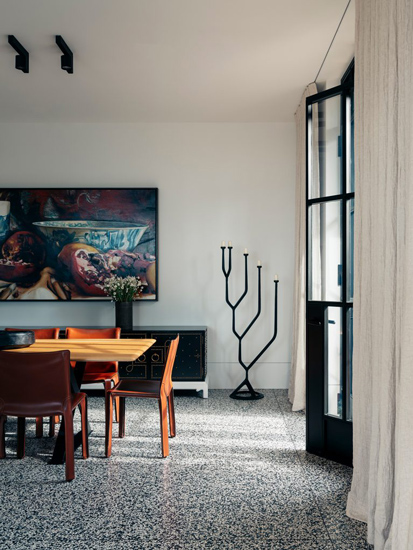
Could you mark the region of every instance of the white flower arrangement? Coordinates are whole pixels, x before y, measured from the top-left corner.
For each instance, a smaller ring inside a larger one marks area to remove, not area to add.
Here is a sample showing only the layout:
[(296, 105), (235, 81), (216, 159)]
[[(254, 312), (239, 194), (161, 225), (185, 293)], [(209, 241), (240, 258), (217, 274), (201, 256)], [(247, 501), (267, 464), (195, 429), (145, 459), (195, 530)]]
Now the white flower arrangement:
[(142, 291), (143, 285), (140, 278), (131, 276), (125, 277), (113, 276), (106, 279), (103, 286), (104, 292), (115, 302), (131, 302), (139, 297)]

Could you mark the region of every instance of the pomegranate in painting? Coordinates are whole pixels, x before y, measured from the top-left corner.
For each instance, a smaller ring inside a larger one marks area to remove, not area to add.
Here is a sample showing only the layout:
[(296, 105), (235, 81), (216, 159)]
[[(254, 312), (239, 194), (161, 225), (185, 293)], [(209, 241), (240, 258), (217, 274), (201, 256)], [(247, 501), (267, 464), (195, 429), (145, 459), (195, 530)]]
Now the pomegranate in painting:
[(106, 279), (115, 275), (120, 277), (133, 276), (140, 276), (144, 283), (147, 269), (155, 262), (146, 261), (142, 254), (125, 252), (120, 250), (110, 251), (106, 253), (102, 253), (90, 246), (76, 243), (67, 245), (63, 248), (59, 255), (59, 259), (62, 263), (69, 271), (75, 283), (85, 294), (93, 296), (106, 296), (103, 289), (103, 285)]
[(32, 232), (24, 231), (19, 231), (10, 236), (4, 243), (2, 247), (2, 257), (0, 260), (0, 279), (7, 281), (13, 281), (17, 282), (35, 278), (44, 263), (46, 254), (45, 246), (41, 238)]

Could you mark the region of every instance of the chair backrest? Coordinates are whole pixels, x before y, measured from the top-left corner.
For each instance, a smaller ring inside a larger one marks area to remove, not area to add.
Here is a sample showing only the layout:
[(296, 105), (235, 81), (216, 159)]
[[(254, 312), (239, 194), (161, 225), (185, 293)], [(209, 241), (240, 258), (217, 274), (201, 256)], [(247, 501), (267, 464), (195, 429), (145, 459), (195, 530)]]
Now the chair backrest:
[(11, 332), (24, 332), (25, 330), (29, 330), (33, 332), (34, 332), (36, 341), (37, 340), (42, 339), (58, 339), (60, 330), (59, 328), (34, 329), (25, 329), (11, 328), (7, 328), (4, 330)]
[(68, 350), (60, 351), (27, 353), (7, 351), (0, 351), (0, 415), (5, 414), (21, 416), (48, 416), (48, 413), (63, 411), (70, 405), (71, 388), (70, 379), (70, 354)]
[(92, 329), (77, 328), (70, 327), (66, 327), (66, 339), (109, 339), (111, 338), (120, 339), (121, 329), (119, 328)]
[(179, 334), (175, 339), (171, 341), (168, 354), (163, 373), (161, 381), (161, 385), (165, 385), (165, 390), (168, 396), (173, 386), (172, 383), (172, 372), (175, 360), (179, 342)]

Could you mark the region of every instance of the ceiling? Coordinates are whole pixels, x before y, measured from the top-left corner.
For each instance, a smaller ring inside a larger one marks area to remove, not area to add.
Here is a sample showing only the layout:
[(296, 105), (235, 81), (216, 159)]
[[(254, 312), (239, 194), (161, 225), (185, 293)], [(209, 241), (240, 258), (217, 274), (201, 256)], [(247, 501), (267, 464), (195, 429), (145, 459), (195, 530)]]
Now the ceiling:
[[(0, 122), (291, 122), (305, 85), (314, 79), (349, 0), (70, 0), (0, 0)], [(320, 77), (323, 82), (339, 78), (352, 58), (354, 50), (354, 4), (353, 0)], [(13, 34), (30, 53), (30, 74), (25, 74), (14, 69), (15, 52), (7, 42), (7, 34)], [(74, 74), (70, 75), (60, 69), (60, 51), (53, 40), (60, 33), (74, 53)]]

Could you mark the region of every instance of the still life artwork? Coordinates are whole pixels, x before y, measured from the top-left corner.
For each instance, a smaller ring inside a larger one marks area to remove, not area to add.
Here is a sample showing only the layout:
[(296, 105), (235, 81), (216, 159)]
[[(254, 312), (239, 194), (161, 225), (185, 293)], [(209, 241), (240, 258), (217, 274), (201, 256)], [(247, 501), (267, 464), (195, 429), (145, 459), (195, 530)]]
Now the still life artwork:
[(91, 189), (34, 189), (0, 189), (0, 300), (110, 300), (104, 290), (105, 281), (112, 277), (139, 276), (143, 285), (139, 300), (157, 300), (157, 188)]

